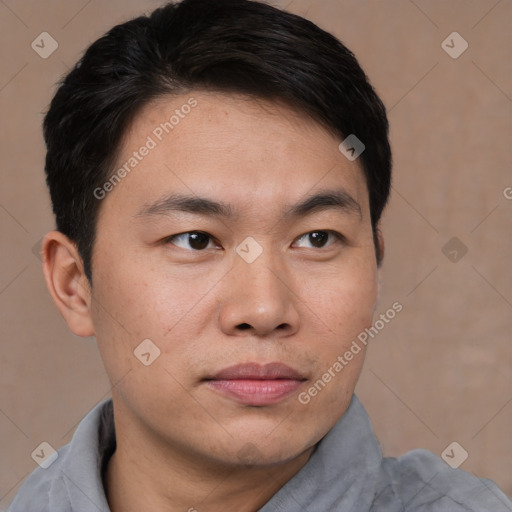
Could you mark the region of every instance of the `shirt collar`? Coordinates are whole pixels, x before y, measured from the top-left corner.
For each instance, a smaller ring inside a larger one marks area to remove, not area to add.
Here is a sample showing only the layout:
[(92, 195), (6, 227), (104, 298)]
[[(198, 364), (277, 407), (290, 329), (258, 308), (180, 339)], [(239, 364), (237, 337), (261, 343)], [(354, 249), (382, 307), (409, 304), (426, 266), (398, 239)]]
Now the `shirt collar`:
[(364, 512), (370, 509), (377, 491), (382, 455), (379, 443), (373, 432), (369, 418), (357, 397), (354, 394), (347, 410), (320, 442), (305, 466), (289, 481), (261, 508), (260, 512), (286, 512), (298, 510), (338, 510)]
[(114, 451), (116, 446), (112, 398), (100, 403), (90, 411), (80, 423), (75, 432), (62, 467), (62, 477), (65, 481), (72, 510), (82, 510), (104, 512), (110, 512), (103, 485), (102, 474), (110, 457)]

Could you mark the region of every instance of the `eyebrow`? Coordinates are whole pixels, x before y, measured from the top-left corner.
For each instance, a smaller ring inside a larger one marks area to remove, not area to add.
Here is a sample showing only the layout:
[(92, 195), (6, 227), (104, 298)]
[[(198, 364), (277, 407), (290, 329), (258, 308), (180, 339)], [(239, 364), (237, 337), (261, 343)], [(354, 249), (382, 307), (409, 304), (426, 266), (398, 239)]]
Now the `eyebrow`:
[[(158, 216), (166, 216), (174, 212), (181, 212), (228, 219), (238, 219), (239, 211), (232, 205), (206, 198), (192, 195), (176, 194), (170, 194), (162, 197), (150, 204), (145, 204), (135, 217), (140, 218), (148, 218)], [(303, 217), (320, 211), (335, 210), (345, 214), (357, 215), (362, 219), (362, 211), (358, 202), (344, 189), (338, 190), (325, 190), (308, 197), (284, 210), (282, 214), (284, 219)]]

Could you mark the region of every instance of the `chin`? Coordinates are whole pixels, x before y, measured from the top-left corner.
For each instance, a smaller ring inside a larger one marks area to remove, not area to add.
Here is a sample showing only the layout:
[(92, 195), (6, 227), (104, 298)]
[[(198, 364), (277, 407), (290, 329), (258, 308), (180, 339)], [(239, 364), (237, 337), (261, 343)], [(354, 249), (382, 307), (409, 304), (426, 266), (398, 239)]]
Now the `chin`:
[[(301, 436), (296, 434), (293, 438), (287, 432), (280, 436), (264, 434), (247, 436), (232, 442), (229, 448), (229, 455), (230, 463), (236, 465), (260, 467), (277, 465), (286, 463), (298, 457), (315, 444), (316, 440), (312, 441), (308, 435)], [(222, 456), (226, 457), (226, 451), (224, 451)]]

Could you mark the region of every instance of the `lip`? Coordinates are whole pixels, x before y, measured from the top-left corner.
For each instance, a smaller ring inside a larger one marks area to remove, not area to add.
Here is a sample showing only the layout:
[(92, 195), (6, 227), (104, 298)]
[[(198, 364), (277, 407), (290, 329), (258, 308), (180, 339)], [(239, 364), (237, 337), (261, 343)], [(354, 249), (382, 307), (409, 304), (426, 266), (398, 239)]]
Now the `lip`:
[(213, 380), (230, 380), (239, 379), (262, 380), (285, 379), (300, 380), (304, 380), (305, 377), (292, 368), (282, 363), (277, 362), (267, 363), (268, 364), (250, 363), (238, 364), (226, 368), (209, 378)]
[(206, 379), (207, 385), (213, 390), (242, 404), (258, 406), (270, 405), (280, 402), (297, 390), (306, 378), (297, 371), (282, 363), (275, 362), (266, 364), (252, 363), (239, 364), (223, 369), (212, 377)]

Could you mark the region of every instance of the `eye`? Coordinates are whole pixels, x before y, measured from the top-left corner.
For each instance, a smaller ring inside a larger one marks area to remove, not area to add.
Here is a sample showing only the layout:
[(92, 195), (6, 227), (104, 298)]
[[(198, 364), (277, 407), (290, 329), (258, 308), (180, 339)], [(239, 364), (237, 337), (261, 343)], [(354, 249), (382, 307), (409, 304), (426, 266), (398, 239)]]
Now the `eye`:
[(174, 235), (167, 237), (163, 242), (168, 243), (175, 245), (184, 249), (191, 249), (195, 251), (201, 251), (208, 248), (209, 243), (212, 239), (211, 235), (200, 231), (192, 231)]
[(313, 245), (313, 248), (321, 248), (325, 247), (330, 235), (334, 239), (334, 243), (341, 243), (345, 241), (345, 237), (339, 233), (333, 231), (329, 231), (323, 230), (321, 231), (312, 231), (301, 236), (298, 240), (298, 242), (305, 240), (309, 242)]

